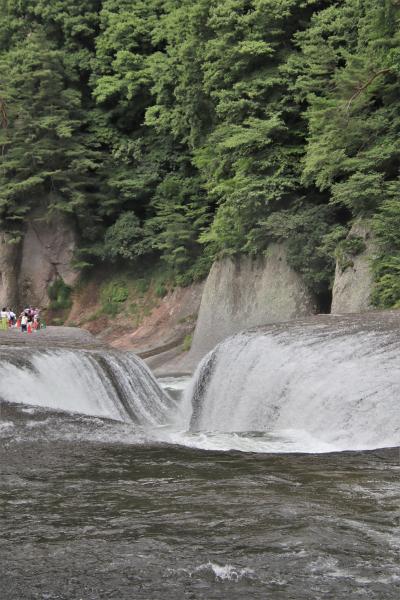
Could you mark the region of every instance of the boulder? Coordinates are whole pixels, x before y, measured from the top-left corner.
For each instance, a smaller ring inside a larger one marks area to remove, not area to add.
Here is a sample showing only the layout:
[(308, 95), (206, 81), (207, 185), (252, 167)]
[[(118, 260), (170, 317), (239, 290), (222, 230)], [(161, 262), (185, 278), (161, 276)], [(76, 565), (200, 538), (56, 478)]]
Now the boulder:
[(190, 352), (188, 358), (189, 363), (197, 362), (218, 343), (229, 336), (248, 328), (316, 314), (317, 308), (315, 300), (304, 284), (300, 275), (289, 266), (286, 259), (286, 249), (284, 244), (271, 244), (268, 250), (267, 256), (255, 259), (248, 257), (228, 258), (215, 262), (207, 279), (202, 298), (199, 315)]
[(373, 285), (373, 278), (371, 268), (371, 261), (375, 252), (375, 245), (373, 236), (368, 222), (362, 221), (355, 222), (350, 231), (347, 239), (354, 237), (361, 238), (364, 242), (364, 250), (354, 256), (350, 256), (348, 261), (343, 265), (340, 260), (337, 261), (332, 296), (331, 314), (337, 314), (354, 313), (371, 310), (370, 297)]

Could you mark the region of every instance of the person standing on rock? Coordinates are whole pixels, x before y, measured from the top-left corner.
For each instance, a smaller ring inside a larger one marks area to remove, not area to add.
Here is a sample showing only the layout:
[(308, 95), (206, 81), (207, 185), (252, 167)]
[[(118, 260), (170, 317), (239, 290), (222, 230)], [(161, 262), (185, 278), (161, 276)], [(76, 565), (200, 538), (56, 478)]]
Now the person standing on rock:
[(15, 327), (16, 321), (16, 316), (15, 312), (11, 309), (9, 309), (8, 312), (8, 317), (9, 327)]
[(28, 317), (25, 312), (24, 312), (21, 317), (21, 332), (27, 332), (28, 318)]
[(1, 309), (0, 315), (0, 329), (3, 330), (7, 330), (8, 328), (8, 315), (7, 310), (5, 307)]
[(40, 329), (40, 318), (38, 309), (35, 309), (35, 313), (33, 319), (33, 327), (34, 331), (36, 331)]
[(31, 322), (33, 318), (33, 310), (31, 306), (25, 308), (23, 312), (26, 316), (28, 320), (28, 322)]

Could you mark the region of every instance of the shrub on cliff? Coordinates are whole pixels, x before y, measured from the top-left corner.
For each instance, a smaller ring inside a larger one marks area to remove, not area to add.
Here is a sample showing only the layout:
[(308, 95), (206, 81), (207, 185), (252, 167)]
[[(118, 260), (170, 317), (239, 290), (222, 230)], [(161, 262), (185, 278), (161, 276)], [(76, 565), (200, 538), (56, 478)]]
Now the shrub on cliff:
[(104, 242), (104, 257), (114, 261), (118, 259), (131, 260), (135, 259), (147, 253), (151, 250), (150, 240), (146, 239), (145, 234), (138, 218), (134, 212), (124, 212), (118, 218), (114, 224), (107, 231)]
[(57, 277), (53, 283), (49, 286), (48, 290), (48, 294), (50, 301), (49, 308), (55, 310), (69, 309), (72, 305), (72, 301), (71, 297), (72, 289), (71, 287), (67, 285), (61, 277)]

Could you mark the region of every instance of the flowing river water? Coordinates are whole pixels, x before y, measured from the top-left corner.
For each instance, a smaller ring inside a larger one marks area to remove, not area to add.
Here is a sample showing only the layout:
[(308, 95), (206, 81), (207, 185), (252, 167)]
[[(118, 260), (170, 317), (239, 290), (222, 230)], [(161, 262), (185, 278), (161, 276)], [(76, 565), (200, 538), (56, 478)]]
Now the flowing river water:
[(0, 598), (4, 600), (197, 599), (394, 599), (400, 598), (400, 409), (399, 334), (390, 316), (351, 328), (347, 319), (259, 330), (228, 339), (203, 361), (193, 381), (175, 377), (160, 381), (162, 390), (142, 363), (132, 356), (95, 347), (25, 346), (12, 340), (0, 348)]

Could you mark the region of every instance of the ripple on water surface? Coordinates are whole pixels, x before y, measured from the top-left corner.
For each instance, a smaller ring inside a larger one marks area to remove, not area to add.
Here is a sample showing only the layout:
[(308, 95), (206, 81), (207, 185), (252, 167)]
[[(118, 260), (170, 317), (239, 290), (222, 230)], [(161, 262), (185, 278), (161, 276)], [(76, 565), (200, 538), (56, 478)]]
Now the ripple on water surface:
[(0, 443), (2, 476), (0, 480), (0, 528), (0, 583), (2, 600), (143, 599), (261, 599), (347, 598), (396, 599), (400, 596), (399, 537), (399, 508), (400, 502), (398, 450), (309, 455), (206, 451), (152, 441), (129, 424), (85, 416), (53, 412), (42, 408), (2, 405), (0, 412)]

